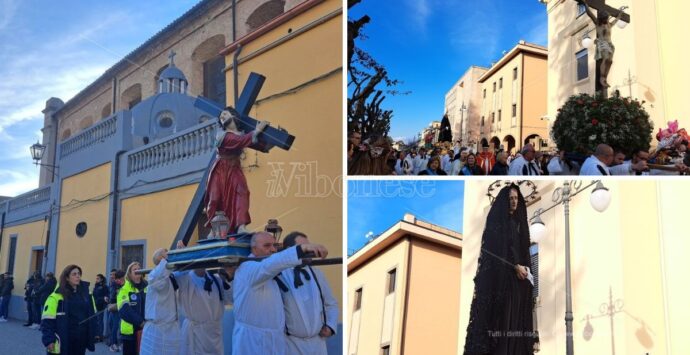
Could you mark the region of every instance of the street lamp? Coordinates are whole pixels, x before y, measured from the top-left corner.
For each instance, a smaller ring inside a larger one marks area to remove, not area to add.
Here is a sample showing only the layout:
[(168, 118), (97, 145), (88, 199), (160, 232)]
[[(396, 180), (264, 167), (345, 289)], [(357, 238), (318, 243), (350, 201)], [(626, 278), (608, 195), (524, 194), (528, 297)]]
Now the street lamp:
[(542, 214), (559, 205), (563, 205), (564, 210), (565, 232), (565, 258), (566, 266), (565, 270), (566, 282), (566, 309), (565, 313), (566, 331), (566, 355), (574, 355), (572, 297), (570, 249), (570, 237), (569, 222), (570, 208), (569, 204), (572, 198), (581, 192), (586, 190), (591, 187), (596, 185), (590, 197), (590, 203), (595, 210), (602, 212), (608, 207), (611, 198), (609, 190), (603, 186), (602, 181), (593, 181), (583, 188), (581, 179), (580, 180), (564, 181), (563, 186), (554, 190), (552, 197), (553, 205), (543, 210), (538, 210), (531, 219), (530, 232), (535, 231), (538, 237), (543, 235), (546, 229), (544, 224), (540, 217)]
[(53, 180), (57, 173), (57, 166), (49, 164), (44, 164), (40, 162), (43, 158), (43, 156), (46, 150), (46, 146), (41, 144), (37, 140), (37, 142), (29, 147), (32, 158), (34, 161), (34, 165), (50, 168), (51, 170)]
[(29, 148), (31, 153), (32, 159), (34, 160), (34, 164), (38, 165), (40, 160), (42, 160), (46, 147), (47, 146), (40, 144), (38, 141)]
[(589, 34), (585, 34), (582, 39), (581, 43), (583, 47), (590, 49), (592, 47), (593, 41), (589, 36)]

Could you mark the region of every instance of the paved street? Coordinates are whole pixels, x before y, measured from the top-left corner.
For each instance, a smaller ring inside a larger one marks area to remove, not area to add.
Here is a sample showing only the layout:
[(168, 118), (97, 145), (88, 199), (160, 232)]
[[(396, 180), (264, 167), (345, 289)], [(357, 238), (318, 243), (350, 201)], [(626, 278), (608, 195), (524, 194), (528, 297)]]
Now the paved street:
[[(47, 353), (41, 342), (41, 333), (37, 330), (33, 330), (21, 325), (25, 322), (12, 319), (5, 323), (0, 323), (0, 354), (5, 355), (42, 355)], [(86, 352), (89, 354), (97, 354), (102, 355), (114, 353), (108, 351), (107, 347), (101, 343), (97, 343), (95, 353)]]

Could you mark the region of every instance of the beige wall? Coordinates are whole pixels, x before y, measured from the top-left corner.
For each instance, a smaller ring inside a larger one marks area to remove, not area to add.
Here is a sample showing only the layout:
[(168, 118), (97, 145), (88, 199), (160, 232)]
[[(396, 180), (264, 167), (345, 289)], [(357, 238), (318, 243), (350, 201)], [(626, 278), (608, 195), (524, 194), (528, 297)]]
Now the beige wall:
[[(461, 138), (464, 146), (469, 146), (479, 141), (479, 132), (482, 102), (481, 91), (481, 84), (478, 83), (479, 78), (486, 72), (486, 68), (471, 66), (446, 94), (445, 109), (449, 116), (454, 140)], [(464, 114), (462, 111), (463, 105), (468, 109)]]
[(14, 279), (14, 288), (12, 294), (18, 296), (24, 296), (24, 291), (23, 286), (35, 268), (36, 261), (33, 257), (32, 247), (44, 247), (48, 225), (48, 221), (37, 221), (29, 223), (8, 227), (3, 230), (3, 237), (0, 255), (0, 270), (5, 273), (8, 269), (10, 240), (13, 235), (17, 237), (13, 275)]
[[(687, 247), (687, 242), (681, 240), (682, 231), (676, 226), (679, 216), (675, 214), (678, 207), (671, 200), (675, 196), (690, 194), (690, 186), (680, 183), (645, 181), (608, 181), (604, 184), (611, 190), (612, 202), (604, 213), (596, 212), (590, 205), (589, 199), (591, 188), (574, 197), (571, 204), (570, 219), (575, 351), (589, 354), (608, 353), (614, 337), (616, 353), (629, 354), (641, 353), (674, 354), (687, 352), (688, 348), (683, 337), (689, 328), (681, 318), (687, 319), (687, 308), (678, 295), (688, 291), (687, 283), (681, 280), (690, 268), (690, 261), (676, 249)], [(565, 344), (565, 279), (564, 210), (559, 206), (541, 216), (547, 227), (547, 236), (539, 243), (540, 291), (538, 318), (542, 353), (563, 353)], [(475, 272), (481, 234), (488, 208), (488, 199), (484, 196), (488, 183), (472, 182), (465, 186), (465, 201), (472, 201), (473, 209), (465, 208), (465, 237), (460, 319), (459, 343), (461, 349), (464, 344), (473, 287), (472, 278)], [(614, 331), (612, 335), (608, 316), (589, 319), (593, 331), (591, 339), (585, 341), (584, 332), (587, 323), (586, 315), (599, 316), (601, 304), (609, 302), (609, 291), (615, 300), (621, 299), (623, 312), (614, 315)], [(537, 208), (550, 206), (552, 191), (562, 184), (551, 181), (537, 181), (542, 200), (527, 209), (530, 215)]]
[[(646, 101), (644, 106), (653, 122), (655, 132), (661, 127), (666, 127), (666, 122), (678, 119), (681, 127), (690, 126), (690, 113), (685, 103), (684, 84), (690, 77), (690, 71), (681, 58), (687, 57), (688, 51), (687, 46), (683, 46), (682, 31), (677, 31), (687, 22), (680, 17), (690, 11), (690, 4), (684, 1), (610, 0), (606, 3), (615, 8), (625, 5), (630, 7), (627, 11), (631, 17), (631, 23), (624, 29), (613, 27), (612, 39), (616, 49), (614, 60), (608, 79), (611, 86), (610, 95), (614, 89), (620, 90), (622, 96), (631, 96)], [(548, 114), (552, 121), (556, 118), (558, 108), (572, 95), (582, 93), (594, 94), (594, 79), (595, 73), (594, 48), (589, 48), (589, 78), (577, 82), (575, 53), (582, 49), (581, 39), (584, 34), (594, 29), (594, 25), (586, 15), (577, 18), (577, 4), (573, 1), (562, 1), (550, 0), (547, 5), (549, 34)], [(590, 37), (594, 39), (597, 33), (589, 32)], [(652, 144), (656, 144), (656, 139), (652, 139)], [(632, 84), (627, 84), (632, 78)]]
[(352, 319), (355, 291), (361, 288), (363, 292), (359, 321), (359, 332), (355, 334), (348, 327), (348, 335), (351, 339), (347, 339), (343, 342), (350, 345), (352, 337), (358, 339), (356, 351), (351, 347), (347, 354), (379, 354), (382, 346), (384, 309), (384, 300), (386, 293), (388, 272), (396, 267), (396, 286), (394, 306), (390, 354), (401, 354), (399, 346), (401, 343), (405, 296), (407, 285), (406, 276), (408, 272), (408, 252), (410, 245), (408, 238), (403, 238), (384, 252), (371, 259), (363, 266), (348, 274), (347, 286), (348, 290), (348, 305), (346, 309), (348, 319)]
[[(57, 252), (55, 269), (57, 276), (67, 265), (76, 264), (82, 268), (84, 280), (94, 283), (96, 275), (100, 273), (105, 274), (106, 270), (109, 218), (111, 163), (106, 163), (65, 179), (62, 182), (58, 233), (56, 241), (57, 245)], [(87, 231), (84, 237), (80, 238), (76, 235), (75, 229), (78, 222), (87, 222)], [(81, 202), (88, 200), (94, 201)]]
[(405, 354), (455, 354), (457, 350), (457, 344), (456, 337), (458, 329), (458, 320), (457, 316), (460, 304), (460, 281), (459, 272), (461, 263), (459, 250), (454, 250), (431, 243), (419, 240), (413, 240), (411, 246), (409, 287), (410, 291), (407, 307), (407, 316), (405, 326)]

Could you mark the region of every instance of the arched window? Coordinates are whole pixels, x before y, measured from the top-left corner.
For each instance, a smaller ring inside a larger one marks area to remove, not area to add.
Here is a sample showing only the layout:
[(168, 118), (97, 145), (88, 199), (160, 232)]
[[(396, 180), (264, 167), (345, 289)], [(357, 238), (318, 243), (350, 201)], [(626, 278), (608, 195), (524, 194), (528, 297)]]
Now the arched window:
[(121, 98), (123, 105), (128, 109), (130, 109), (140, 102), (142, 98), (141, 84), (134, 84), (128, 88), (122, 93)]
[(248, 32), (251, 32), (260, 27), (274, 18), (284, 13), (285, 4), (286, 0), (270, 0), (259, 6), (247, 19), (246, 24), (248, 27)]
[(196, 47), (192, 54), (192, 58), (195, 67), (192, 74), (193, 85), (201, 90), (201, 95), (219, 103), (224, 107), (226, 102), (226, 73), (224, 72), (225, 64), (225, 57), (218, 55), (219, 51), (225, 46), (225, 35), (217, 35), (209, 38)]
[(71, 137), (71, 130), (69, 129), (67, 129), (62, 132), (60, 140), (63, 141), (64, 141)]
[(93, 121), (92, 116), (88, 116), (84, 118), (79, 122), (79, 126), (80, 130), (83, 130), (89, 127), (93, 124)]
[(101, 119), (103, 119), (110, 116), (112, 112), (112, 108), (111, 103), (108, 103), (108, 104), (104, 106), (101, 112)]

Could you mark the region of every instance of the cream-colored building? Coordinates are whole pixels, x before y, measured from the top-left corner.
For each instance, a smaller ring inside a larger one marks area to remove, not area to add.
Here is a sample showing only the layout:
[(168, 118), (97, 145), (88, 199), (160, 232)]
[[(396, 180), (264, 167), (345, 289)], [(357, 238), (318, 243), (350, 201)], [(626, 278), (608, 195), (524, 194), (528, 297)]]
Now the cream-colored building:
[[(690, 311), (688, 305), (690, 260), (687, 256), (690, 245), (687, 229), (687, 212), (678, 196), (690, 196), (690, 185), (682, 181), (664, 180), (627, 181), (605, 180), (604, 185), (610, 190), (611, 202), (605, 212), (598, 212), (590, 206), (590, 188), (573, 197), (570, 206), (570, 228), (574, 347), (576, 354), (610, 354), (615, 345), (615, 354), (690, 354), (688, 338)], [(545, 237), (531, 251), (537, 261), (538, 292), (537, 315), (542, 354), (564, 354), (566, 342), (565, 315), (565, 266), (564, 207), (560, 205), (541, 215), (547, 229)], [(458, 354), (462, 354), (466, 333), (483, 228), (489, 208), (487, 193), (490, 181), (467, 181), (465, 185), (464, 231), (458, 342)], [(552, 206), (552, 193), (564, 183), (562, 181), (534, 181), (538, 200), (528, 207), (529, 217), (537, 209)], [(614, 306), (612, 316), (601, 314), (610, 300)], [(591, 181), (583, 181), (583, 188)]]
[[(687, 1), (663, 0), (607, 0), (606, 4), (616, 9), (624, 5), (630, 7), (625, 11), (631, 16), (631, 23), (622, 29), (614, 26), (612, 32), (612, 40), (615, 47), (615, 53), (608, 79), (610, 86), (609, 95), (616, 89), (623, 95), (646, 101), (644, 106), (654, 124), (654, 131), (666, 127), (668, 121), (678, 120), (681, 128), (690, 126), (690, 108), (687, 104), (687, 84), (690, 79), (690, 67), (685, 63), (690, 53), (683, 36), (688, 35), (682, 29), (687, 27), (687, 15), (690, 11), (690, 5)], [(548, 117), (553, 120), (557, 116), (557, 111), (571, 95), (582, 93), (595, 94), (595, 47), (584, 48), (581, 41), (586, 35), (592, 39), (597, 38), (593, 23), (576, 2), (571, 0), (542, 0), (546, 5), (548, 16), (548, 44), (549, 52), (548, 75)]]
[(543, 118), (546, 114), (546, 103), (547, 87), (546, 83), (548, 50), (543, 47), (521, 41), (478, 79), (481, 89), (480, 141), (481, 145), (488, 144), (494, 149), (498, 149), (502, 145), (505, 150), (512, 151), (527, 143), (533, 143), (537, 150), (548, 147), (548, 138), (547, 123)]
[(476, 148), (476, 144), (479, 140), (479, 133), (481, 113), (480, 110), (482, 102), (481, 95), (481, 84), (478, 83), (479, 78), (489, 69), (477, 66), (471, 66), (460, 78), (446, 94), (445, 99), (445, 108), (444, 112), (448, 115), (453, 135), (453, 141), (460, 140), (463, 145)]
[(346, 313), (349, 318), (348, 355), (359, 354), (457, 354), (456, 338), (460, 300), (460, 269), (462, 250), (462, 234), (417, 219), (412, 214), (406, 214), (404, 218), (354, 254), (348, 260), (348, 304)]

